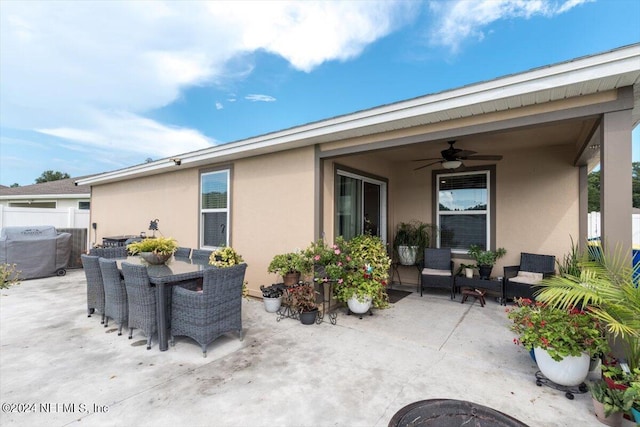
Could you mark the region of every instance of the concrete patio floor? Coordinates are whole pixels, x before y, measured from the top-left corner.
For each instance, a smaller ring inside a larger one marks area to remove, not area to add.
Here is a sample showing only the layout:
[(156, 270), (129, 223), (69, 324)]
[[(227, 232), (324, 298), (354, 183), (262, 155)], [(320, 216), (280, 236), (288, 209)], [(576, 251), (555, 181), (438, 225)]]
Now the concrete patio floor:
[(466, 400), (506, 413), (531, 426), (598, 426), (589, 393), (576, 395), (574, 400), (567, 399), (562, 392), (535, 384), (536, 367), (525, 350), (514, 345), (504, 307), (489, 299), (483, 309), (478, 303), (453, 301), (444, 293), (411, 294), (389, 308), (362, 319), (340, 312), (335, 326), (327, 322), (309, 327), (289, 318), (277, 323), (275, 314), (266, 313), (260, 300), (243, 300), (244, 341), (233, 335), (222, 337), (208, 347), (208, 358), (203, 358), (199, 345), (187, 338), (177, 338), (175, 347), (160, 353), (156, 341), (147, 352), (144, 337), (137, 334), (129, 341), (126, 333), (118, 337), (116, 326), (102, 327), (99, 314), (87, 319), (84, 271), (71, 269), (66, 276), (23, 281), (20, 285), (0, 291), (0, 423), (4, 426), (128, 425), (251, 426), (386, 426), (397, 411), (414, 401), (439, 398)]

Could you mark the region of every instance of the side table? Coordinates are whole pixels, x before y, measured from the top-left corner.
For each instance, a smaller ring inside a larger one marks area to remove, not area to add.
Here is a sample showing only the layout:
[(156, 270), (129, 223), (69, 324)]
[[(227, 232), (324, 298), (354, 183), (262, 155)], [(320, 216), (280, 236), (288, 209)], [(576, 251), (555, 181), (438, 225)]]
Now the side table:
[(479, 279), (481, 278), (475, 274), (473, 278), (468, 278), (465, 276), (456, 276), (454, 288), (459, 288), (466, 287), (474, 289), (480, 289), (495, 293), (497, 293), (501, 299), (501, 304), (506, 306), (506, 300), (504, 297), (504, 282), (501, 278)]
[(421, 270), (421, 264), (417, 263), (410, 265), (404, 265), (397, 261), (392, 261), (391, 265), (392, 271), (391, 277), (390, 281), (392, 286), (394, 277), (397, 275), (398, 279), (400, 285), (402, 285), (400, 274), (398, 269), (400, 266), (409, 267), (415, 267), (418, 273), (418, 292), (420, 288)]

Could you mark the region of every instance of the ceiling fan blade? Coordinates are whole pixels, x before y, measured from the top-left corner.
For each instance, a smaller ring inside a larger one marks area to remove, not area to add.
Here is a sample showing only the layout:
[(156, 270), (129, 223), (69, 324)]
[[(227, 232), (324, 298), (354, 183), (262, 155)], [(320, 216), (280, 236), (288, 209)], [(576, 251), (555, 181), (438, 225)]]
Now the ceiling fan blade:
[(504, 157), (501, 155), (470, 155), (472, 156), (464, 157), (465, 160), (500, 160)]
[(477, 152), (469, 150), (461, 150), (455, 154), (455, 157), (459, 159), (463, 159), (476, 154)]
[(443, 160), (439, 160), (416, 168), (413, 170), (416, 171), (422, 169), (435, 164), (443, 162), (441, 161)]
[(433, 161), (438, 160), (436, 161), (441, 161), (444, 159), (440, 158), (424, 158), (422, 159), (416, 159), (412, 160), (413, 162), (426, 161)]

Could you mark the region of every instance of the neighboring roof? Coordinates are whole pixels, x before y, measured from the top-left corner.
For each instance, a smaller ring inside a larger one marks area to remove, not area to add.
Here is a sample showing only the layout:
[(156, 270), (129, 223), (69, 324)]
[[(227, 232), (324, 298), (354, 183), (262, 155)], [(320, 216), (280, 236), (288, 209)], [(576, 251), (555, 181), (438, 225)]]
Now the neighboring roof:
[(14, 187), (4, 187), (0, 188), (0, 199), (30, 199), (45, 198), (49, 199), (54, 198), (89, 198), (91, 191), (90, 185), (76, 185), (75, 182), (79, 180), (89, 179), (100, 174), (89, 175), (52, 181), (24, 186)]
[(77, 181), (82, 184), (105, 183), (166, 172), (181, 166), (194, 167), (310, 145), (447, 121), (455, 119), (508, 110), (633, 86), (634, 92), (633, 124), (640, 122), (640, 42), (596, 55), (588, 56), (511, 75), (492, 80), (336, 117), (255, 137), (126, 168)]

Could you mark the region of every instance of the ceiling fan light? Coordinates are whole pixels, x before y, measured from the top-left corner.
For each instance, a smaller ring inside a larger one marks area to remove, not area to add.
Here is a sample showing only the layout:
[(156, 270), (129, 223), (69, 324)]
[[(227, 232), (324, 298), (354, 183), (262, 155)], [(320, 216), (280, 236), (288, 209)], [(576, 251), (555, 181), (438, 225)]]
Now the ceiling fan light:
[(461, 166), (462, 164), (462, 162), (458, 160), (454, 160), (450, 161), (446, 161), (442, 162), (442, 167), (446, 169), (455, 169)]

